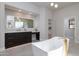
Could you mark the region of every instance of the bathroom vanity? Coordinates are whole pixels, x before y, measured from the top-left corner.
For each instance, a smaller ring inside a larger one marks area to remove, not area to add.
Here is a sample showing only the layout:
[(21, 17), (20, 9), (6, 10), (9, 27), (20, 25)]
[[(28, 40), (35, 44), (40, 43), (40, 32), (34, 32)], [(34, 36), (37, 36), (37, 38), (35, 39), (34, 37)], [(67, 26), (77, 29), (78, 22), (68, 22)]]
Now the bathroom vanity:
[(32, 42), (32, 32), (16, 32), (12, 33), (5, 33), (5, 48), (9, 48), (12, 47), (23, 44)]
[(5, 48), (8, 48), (16, 46), (23, 44), (29, 43), (32, 42), (32, 34), (36, 34), (36, 40), (39, 40), (40, 38), (40, 32), (13, 32), (9, 33), (5, 33)]

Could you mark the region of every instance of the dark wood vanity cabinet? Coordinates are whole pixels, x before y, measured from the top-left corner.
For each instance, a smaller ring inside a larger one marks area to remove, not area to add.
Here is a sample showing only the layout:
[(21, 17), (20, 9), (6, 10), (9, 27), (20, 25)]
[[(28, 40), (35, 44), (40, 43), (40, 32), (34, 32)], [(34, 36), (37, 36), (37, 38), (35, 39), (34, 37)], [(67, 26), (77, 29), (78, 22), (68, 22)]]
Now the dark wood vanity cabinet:
[(12, 47), (23, 44), (27, 43), (32, 42), (32, 32), (17, 32), (15, 33), (5, 33), (5, 48), (9, 48)]
[(36, 35), (36, 40), (40, 40), (40, 32), (33, 32), (31, 33)]

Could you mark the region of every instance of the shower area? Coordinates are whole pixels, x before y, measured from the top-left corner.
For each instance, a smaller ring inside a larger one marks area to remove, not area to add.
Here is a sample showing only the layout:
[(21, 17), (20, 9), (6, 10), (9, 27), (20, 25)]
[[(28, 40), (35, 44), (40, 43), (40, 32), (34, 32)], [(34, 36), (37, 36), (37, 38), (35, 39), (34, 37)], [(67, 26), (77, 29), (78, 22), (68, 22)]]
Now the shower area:
[(65, 37), (68, 37), (70, 39), (70, 43), (74, 43), (72, 42), (77, 43), (79, 43), (79, 17), (70, 17), (72, 18), (68, 18), (64, 20), (64, 27)]

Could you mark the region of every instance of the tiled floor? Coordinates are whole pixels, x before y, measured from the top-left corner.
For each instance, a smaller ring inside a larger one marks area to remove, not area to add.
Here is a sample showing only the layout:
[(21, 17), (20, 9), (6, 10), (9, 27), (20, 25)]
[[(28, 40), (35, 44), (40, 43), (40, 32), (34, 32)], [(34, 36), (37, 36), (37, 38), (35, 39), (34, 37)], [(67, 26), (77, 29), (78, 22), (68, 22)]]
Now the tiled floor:
[[(33, 56), (33, 54), (32, 47), (30, 46), (32, 46), (30, 42), (29, 44), (24, 44), (20, 46), (15, 47), (7, 49), (4, 51), (0, 52), (0, 56)], [(73, 41), (71, 44), (70, 42), (69, 49), (68, 56), (79, 56), (79, 44), (75, 44)]]
[(68, 55), (71, 56), (79, 56), (79, 43), (76, 43), (72, 42), (71, 44), (70, 42), (69, 49)]
[[(31, 43), (27, 43), (29, 44), (25, 44), (18, 46), (7, 49), (1, 52), (0, 51), (0, 56), (33, 56), (32, 50), (32, 46)], [(38, 40), (34, 40), (31, 42), (38, 42)]]
[(28, 44), (26, 44), (19, 46), (7, 49), (5, 51), (1, 52), (0, 51), (0, 55), (5, 56), (32, 56), (33, 55), (32, 52), (32, 48), (30, 43)]

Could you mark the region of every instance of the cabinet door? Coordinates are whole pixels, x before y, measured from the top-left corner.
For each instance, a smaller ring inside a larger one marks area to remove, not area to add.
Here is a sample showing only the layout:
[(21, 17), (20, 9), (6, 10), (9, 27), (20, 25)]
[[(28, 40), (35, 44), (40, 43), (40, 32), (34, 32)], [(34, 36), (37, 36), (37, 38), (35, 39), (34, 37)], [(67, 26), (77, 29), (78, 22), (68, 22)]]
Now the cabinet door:
[(5, 36), (5, 48), (8, 48), (16, 46), (23, 44), (24, 44), (32, 42), (32, 33), (30, 32), (17, 32), (15, 33), (6, 33)]

